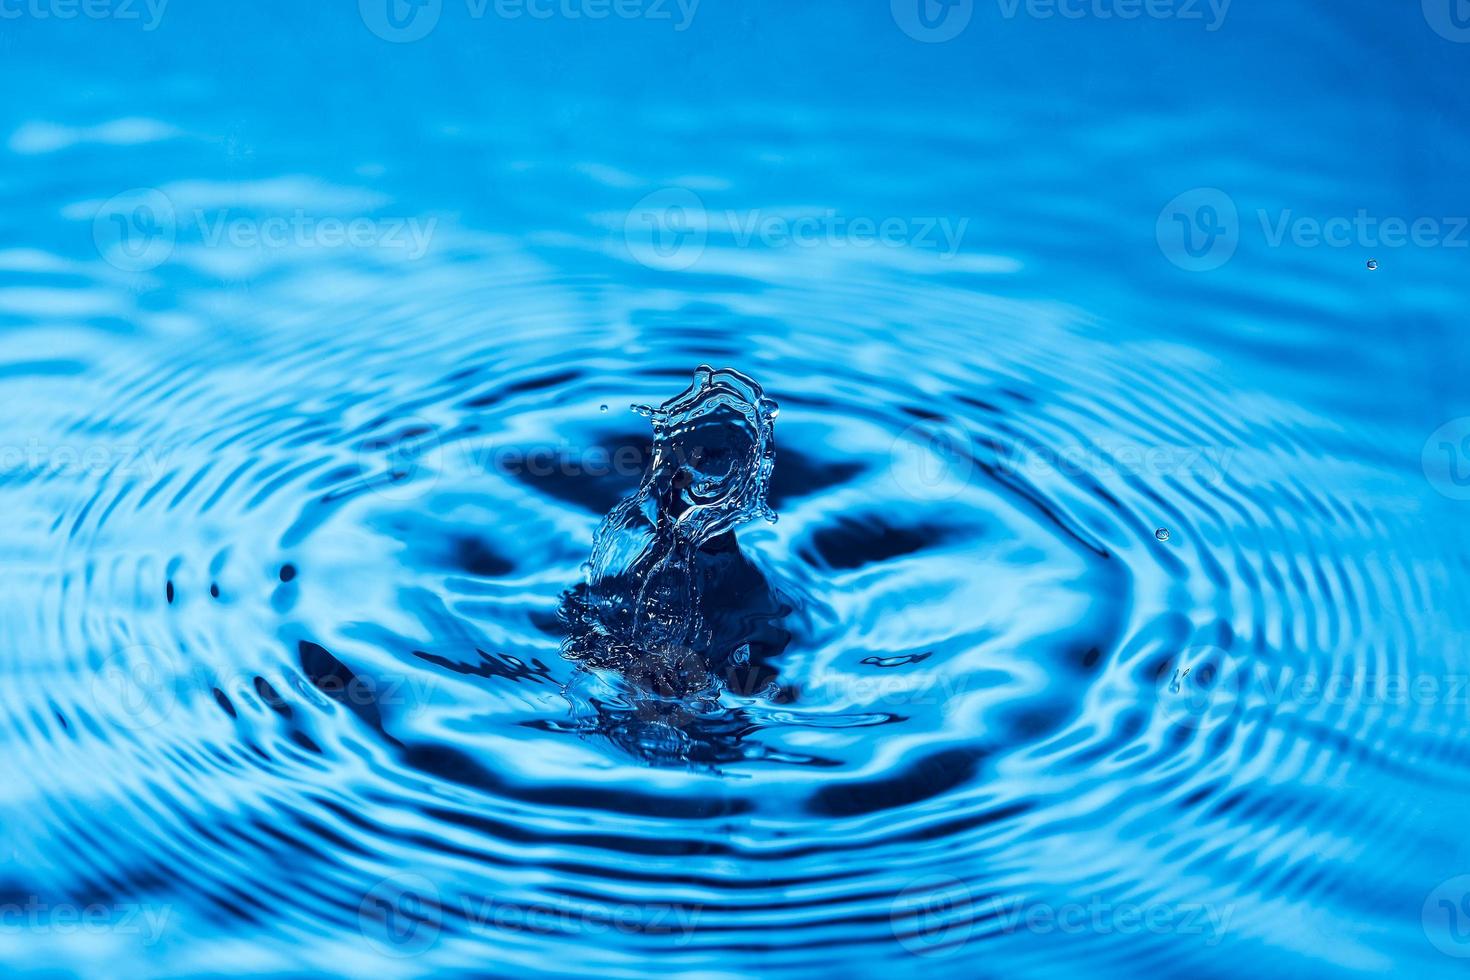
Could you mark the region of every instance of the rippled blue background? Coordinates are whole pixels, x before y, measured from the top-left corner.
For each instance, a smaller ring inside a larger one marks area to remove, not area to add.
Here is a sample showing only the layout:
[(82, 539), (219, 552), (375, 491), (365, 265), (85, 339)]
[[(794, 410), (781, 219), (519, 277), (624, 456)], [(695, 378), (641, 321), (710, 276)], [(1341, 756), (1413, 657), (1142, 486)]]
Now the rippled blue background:
[[(0, 571), (0, 962), (15, 973), (136, 976), (288, 973), (813, 976), (1459, 975), (1470, 956), (1465, 520), (1470, 472), (1466, 338), (1470, 19), (1463, 2), (1166, 4), (1129, 20), (1123, 4), (927, 4), (703, 2), (596, 6), (395, 5), (4, 0), (0, 19), (0, 508), (9, 517)], [(561, 659), (555, 612), (607, 507), (636, 483), (647, 424), (622, 407), (675, 395), (701, 361), (746, 370), (782, 405), (773, 500), (782, 520), (740, 537), (761, 571), (801, 600), (774, 692), (729, 691), (715, 712), (667, 717)], [(1314, 242), (1308, 224), (1362, 216), (1336, 245)], [(1384, 239), (1388, 221), (1425, 222), (1419, 243)], [(852, 222), (891, 223), (893, 242), (877, 245)], [(588, 474), (626, 448), (634, 463)]]

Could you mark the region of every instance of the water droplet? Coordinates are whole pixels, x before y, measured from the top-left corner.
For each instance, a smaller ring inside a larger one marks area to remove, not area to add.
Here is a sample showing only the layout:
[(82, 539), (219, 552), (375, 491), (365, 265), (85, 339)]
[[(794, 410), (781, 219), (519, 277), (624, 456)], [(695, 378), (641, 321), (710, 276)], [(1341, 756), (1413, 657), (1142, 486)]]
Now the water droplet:
[(1155, 530), (1155, 537), (1160, 541), (1168, 541), (1172, 535), (1169, 528), (1161, 527)]
[(1370, 259), (1367, 263), (1367, 267), (1369, 271), (1375, 271), (1378, 269), (1379, 265), (1378, 261), (1375, 259)]
[(600, 412), (605, 413), (609, 412), (609, 406), (605, 403), (600, 405)]

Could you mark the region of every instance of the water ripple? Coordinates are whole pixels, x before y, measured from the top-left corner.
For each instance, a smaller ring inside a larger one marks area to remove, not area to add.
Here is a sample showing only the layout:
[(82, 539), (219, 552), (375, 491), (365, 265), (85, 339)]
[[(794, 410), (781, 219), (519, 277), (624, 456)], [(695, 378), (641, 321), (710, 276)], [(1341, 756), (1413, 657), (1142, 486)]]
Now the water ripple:
[[(4, 748), (27, 779), (5, 791), (6, 828), (44, 859), (0, 866), (7, 891), (148, 904), (177, 916), (161, 954), (171, 973), (213, 969), (184, 937), (198, 930), (309, 941), (318, 967), (353, 970), (428, 951), (440, 970), (528, 969), (568, 943), (579, 969), (637, 976), (653, 956), (667, 970), (720, 976), (734, 958), (773, 974), (819, 975), (839, 952), (867, 968), (971, 977), (981, 955), (1017, 973), (1076, 954), (1100, 974), (1218, 969), (1221, 939), (1372, 971), (1406, 947), (1400, 924), (1344, 934), (1373, 893), (1416, 907), (1441, 871), (1423, 856), (1452, 829), (1407, 818), (1465, 788), (1462, 692), (1463, 557), (1426, 527), (1424, 491), (1406, 485), (1396, 436), (1276, 386), (1245, 381), (1208, 354), (1109, 324), (1070, 306), (977, 287), (977, 276), (1018, 273), (1021, 260), (994, 256), (954, 272), (915, 256), (755, 255), (713, 243), (709, 262), (686, 274), (646, 268), (585, 228), (527, 248), (445, 222), (430, 256), (403, 267), (356, 257), (296, 263), (269, 256), (248, 285), (184, 259), (151, 273), (174, 291), (174, 319), (149, 318), (159, 286), (119, 287), (113, 269), (27, 252), (0, 253), (22, 282), (0, 296), (6, 316), (74, 322), (81, 340), (38, 353), (13, 339), (0, 345), (0, 375), (31, 394), (15, 406), (0, 495), (12, 524), (1, 596)], [(608, 511), (638, 488), (654, 450), (647, 423), (620, 406), (662, 403), (703, 363), (729, 364), (757, 379), (782, 408), (769, 499), (781, 520), (737, 530), (744, 560), (786, 606), (740, 683), (652, 699), (633, 677), (565, 654), (560, 608)], [(171, 183), (183, 198), (265, 208), (326, 192), (356, 208), (382, 205), (352, 189), (287, 175), (248, 184)], [(1121, 924), (1046, 932), (1029, 915), (1072, 913), (1092, 917), (1145, 908), (1169, 920), (1127, 942), (1082, 943)], [(111, 127), (20, 134), (32, 153), (131, 136)], [(613, 191), (640, 176), (582, 163), (580, 172)]]

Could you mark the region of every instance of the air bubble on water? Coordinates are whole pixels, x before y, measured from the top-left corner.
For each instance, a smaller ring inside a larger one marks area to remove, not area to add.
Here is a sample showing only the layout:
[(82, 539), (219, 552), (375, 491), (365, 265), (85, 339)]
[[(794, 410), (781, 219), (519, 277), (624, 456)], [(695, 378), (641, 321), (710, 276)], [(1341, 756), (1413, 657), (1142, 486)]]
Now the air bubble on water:
[(1367, 263), (1367, 267), (1369, 271), (1375, 271), (1378, 269), (1379, 265), (1378, 261), (1375, 259), (1370, 259)]
[(1167, 541), (1171, 538), (1171, 533), (1169, 529), (1165, 527), (1160, 527), (1154, 532), (1156, 538), (1160, 541)]

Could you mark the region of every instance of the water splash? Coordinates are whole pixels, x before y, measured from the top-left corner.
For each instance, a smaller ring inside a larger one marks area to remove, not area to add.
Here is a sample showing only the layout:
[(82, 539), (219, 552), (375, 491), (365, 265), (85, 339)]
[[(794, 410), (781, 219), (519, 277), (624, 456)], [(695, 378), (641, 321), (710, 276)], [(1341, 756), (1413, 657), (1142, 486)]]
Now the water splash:
[[(774, 462), (774, 420), (779, 409), (755, 381), (733, 369), (718, 370), (700, 365), (689, 388), (658, 407), (632, 406), (653, 423), (653, 459), (637, 491), (614, 507), (597, 530), (585, 583), (568, 594), (562, 613), (571, 628), (564, 652), (573, 660), (591, 666), (615, 668), (658, 692), (684, 694), (712, 688), (718, 667), (749, 662), (752, 637), (720, 627), (720, 613), (711, 606), (717, 596), (761, 597), (766, 612), (777, 615), (781, 609), (759, 572), (740, 555), (732, 530), (757, 518), (777, 520), (766, 499)], [(749, 630), (755, 616), (734, 617)]]

